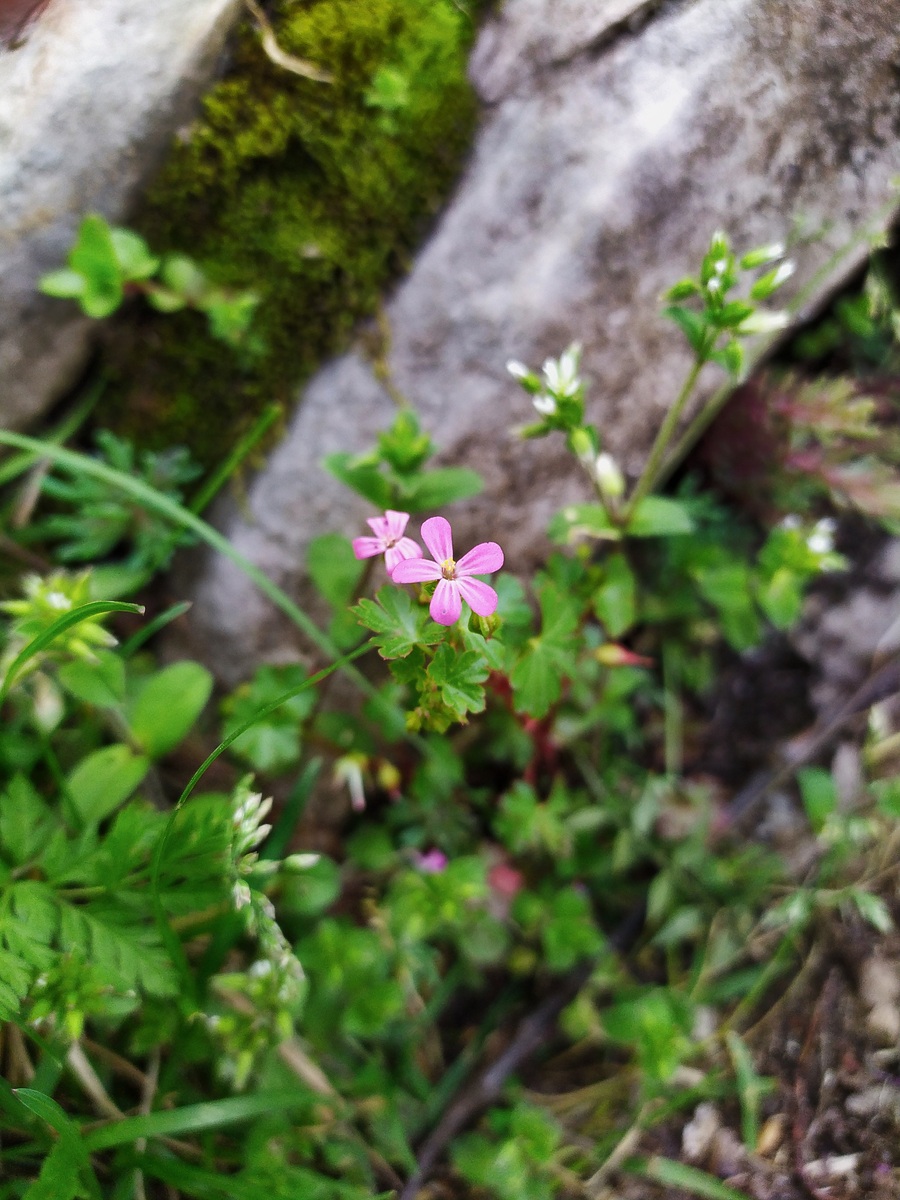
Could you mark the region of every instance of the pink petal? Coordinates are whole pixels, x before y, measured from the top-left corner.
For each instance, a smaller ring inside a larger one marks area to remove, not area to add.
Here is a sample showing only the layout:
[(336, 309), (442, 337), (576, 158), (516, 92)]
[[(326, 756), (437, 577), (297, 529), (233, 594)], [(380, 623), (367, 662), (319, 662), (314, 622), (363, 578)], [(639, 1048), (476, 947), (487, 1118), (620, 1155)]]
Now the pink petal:
[(385, 561), (387, 570), (390, 575), (395, 566), (403, 560), (422, 556), (421, 548), (416, 542), (409, 538), (401, 537), (394, 546), (388, 548), (385, 553)]
[(391, 580), (396, 583), (412, 583), (428, 581), (441, 578), (442, 574), (441, 566), (436, 562), (423, 558), (409, 558), (401, 561), (391, 570)]
[(442, 579), (438, 583), (430, 603), (430, 614), (433, 620), (442, 625), (449, 626), (455, 624), (459, 618), (462, 610), (458, 583)]
[(388, 539), (389, 533), (389, 523), (386, 517), (382, 517), (368, 518), (366, 523), (369, 525), (375, 535), (384, 540)]
[(504, 560), (504, 554), (499, 545), (493, 542), (486, 542), (477, 545), (458, 561), (456, 571), (457, 577), (480, 574), (490, 574), (502, 567)]
[(498, 596), (496, 591), (488, 585), (478, 580), (468, 577), (456, 580), (458, 589), (462, 597), (475, 613), (481, 616), (490, 616), (496, 609), (498, 601)]
[(403, 536), (410, 516), (408, 513), (391, 510), (386, 510), (383, 518), (386, 531), (385, 535), (388, 540), (397, 541)]
[(383, 552), (384, 548), (384, 543), (382, 538), (365, 536), (353, 539), (352, 544), (354, 554), (357, 559), (362, 559), (374, 556)]
[(426, 520), (421, 527), (421, 535), (431, 553), (437, 562), (441, 563), (453, 557), (452, 536), (451, 526), (445, 518), (438, 516)]

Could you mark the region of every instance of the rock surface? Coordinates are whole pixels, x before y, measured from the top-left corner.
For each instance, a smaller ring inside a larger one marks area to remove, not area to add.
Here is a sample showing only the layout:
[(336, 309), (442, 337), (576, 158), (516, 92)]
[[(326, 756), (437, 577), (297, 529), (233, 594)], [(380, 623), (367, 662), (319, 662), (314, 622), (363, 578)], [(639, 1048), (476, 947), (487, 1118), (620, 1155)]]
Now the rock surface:
[(19, 426), (42, 412), (67, 388), (86, 360), (95, 326), (79, 316), (76, 306), (37, 295), (36, 284), (42, 274), (63, 264), (83, 213), (97, 210), (113, 221), (122, 220), (134, 195), (155, 169), (175, 130), (186, 118), (219, 58), (228, 28), (240, 9), (240, 0), (51, 0), (47, 3), (18, 4), (16, 37), (0, 54), (0, 425)]
[[(472, 58), (472, 76), (486, 107), (481, 132), (458, 192), (389, 307), (392, 383), (423, 413), (426, 426), (451, 460), (481, 470), (488, 484), (481, 498), (459, 508), (455, 521), (461, 545), (489, 537), (503, 544), (512, 568), (525, 567), (542, 548), (541, 532), (551, 511), (581, 489), (558, 444), (517, 444), (509, 429), (528, 418), (527, 404), (503, 369), (510, 356), (534, 365), (575, 339), (583, 343), (590, 415), (629, 470), (635, 471), (689, 364), (681, 336), (657, 315), (663, 288), (696, 266), (714, 228), (726, 229), (739, 249), (789, 239), (798, 268), (791, 287), (799, 318), (807, 316), (865, 259), (867, 231), (885, 227), (897, 208), (889, 182), (900, 170), (900, 101), (895, 78), (900, 49), (900, 0), (696, 0), (658, 5), (625, 0), (512, 0), (482, 32)], [(392, 402), (361, 349), (330, 364), (308, 386), (289, 433), (253, 486), (245, 512), (219, 514), (236, 546), (307, 602), (302, 565), (309, 538), (327, 530), (360, 531), (367, 507), (331, 481), (317, 464), (331, 450), (365, 450), (392, 416)], [(193, 648), (231, 679), (245, 673), (260, 656), (278, 659), (297, 653), (294, 638), (238, 570), (215, 557), (195, 588)]]

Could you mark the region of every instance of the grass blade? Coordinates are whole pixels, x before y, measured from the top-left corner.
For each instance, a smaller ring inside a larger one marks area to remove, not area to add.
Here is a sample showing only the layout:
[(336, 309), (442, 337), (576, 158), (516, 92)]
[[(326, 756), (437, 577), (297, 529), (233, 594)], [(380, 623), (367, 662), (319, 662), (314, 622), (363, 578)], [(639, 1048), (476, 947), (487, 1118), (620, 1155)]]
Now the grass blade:
[(10, 664), (0, 689), (0, 704), (4, 700), (15, 679), (27, 662), (53, 642), (59, 636), (69, 628), (93, 616), (109, 612), (126, 612), (140, 614), (144, 612), (143, 606), (131, 603), (111, 601), (94, 601), (76, 607), (62, 615), (25, 647)]
[(746, 1194), (727, 1185), (706, 1172), (671, 1159), (656, 1155), (648, 1158), (635, 1158), (627, 1160), (621, 1167), (624, 1171), (673, 1188), (679, 1188), (705, 1200), (750, 1200)]
[(93, 1152), (131, 1143), (140, 1139), (164, 1136), (184, 1136), (249, 1120), (261, 1116), (309, 1105), (309, 1096), (301, 1088), (296, 1087), (289, 1090), (255, 1093), (200, 1103), (172, 1110), (161, 1110), (137, 1116), (128, 1117), (92, 1131), (82, 1139), (86, 1151)]
[[(68, 1177), (75, 1175), (86, 1181), (91, 1200), (101, 1200), (99, 1185), (91, 1164), (86, 1143), (79, 1128), (53, 1099), (43, 1093), (31, 1088), (17, 1088), (15, 1092), (16, 1097), (25, 1108), (41, 1119), (58, 1133), (60, 1149), (53, 1159), (52, 1171), (58, 1170)], [(47, 1189), (52, 1181), (40, 1177), (26, 1193), (26, 1197), (32, 1194), (36, 1197), (48, 1195)]]
[(120, 647), (119, 654), (123, 659), (127, 659), (164, 627), (189, 611), (192, 606), (191, 601), (184, 601), (175, 604), (158, 615), (130, 638)]

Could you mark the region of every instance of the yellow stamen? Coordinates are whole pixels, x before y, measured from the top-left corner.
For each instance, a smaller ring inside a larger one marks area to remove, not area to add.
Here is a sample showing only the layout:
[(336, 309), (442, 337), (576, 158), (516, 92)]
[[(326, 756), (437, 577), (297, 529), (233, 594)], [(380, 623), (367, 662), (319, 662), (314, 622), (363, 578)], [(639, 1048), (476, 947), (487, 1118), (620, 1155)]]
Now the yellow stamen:
[(452, 558), (448, 558), (441, 563), (442, 573), (444, 579), (451, 580), (455, 578), (455, 574), (456, 562)]

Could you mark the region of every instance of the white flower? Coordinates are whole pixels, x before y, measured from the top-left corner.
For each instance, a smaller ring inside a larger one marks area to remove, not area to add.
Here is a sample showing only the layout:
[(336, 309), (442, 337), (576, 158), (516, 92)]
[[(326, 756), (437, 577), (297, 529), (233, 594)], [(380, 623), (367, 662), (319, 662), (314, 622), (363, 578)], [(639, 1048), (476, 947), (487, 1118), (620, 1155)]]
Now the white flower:
[(581, 385), (578, 373), (581, 346), (577, 343), (572, 343), (560, 356), (558, 360), (548, 358), (543, 365), (543, 371), (548, 391), (557, 397), (568, 397), (576, 394)]
[(511, 359), (506, 364), (506, 369), (509, 374), (517, 380), (523, 380), (529, 377), (531, 373), (527, 367), (519, 361)]
[(836, 526), (834, 519), (830, 518), (823, 518), (816, 523), (806, 540), (807, 546), (811, 552), (820, 555), (824, 555), (832, 553), (834, 549), (834, 537)]
[(539, 414), (545, 417), (555, 415), (557, 411), (557, 404), (555, 400), (551, 395), (541, 394), (533, 398), (533, 406)]

